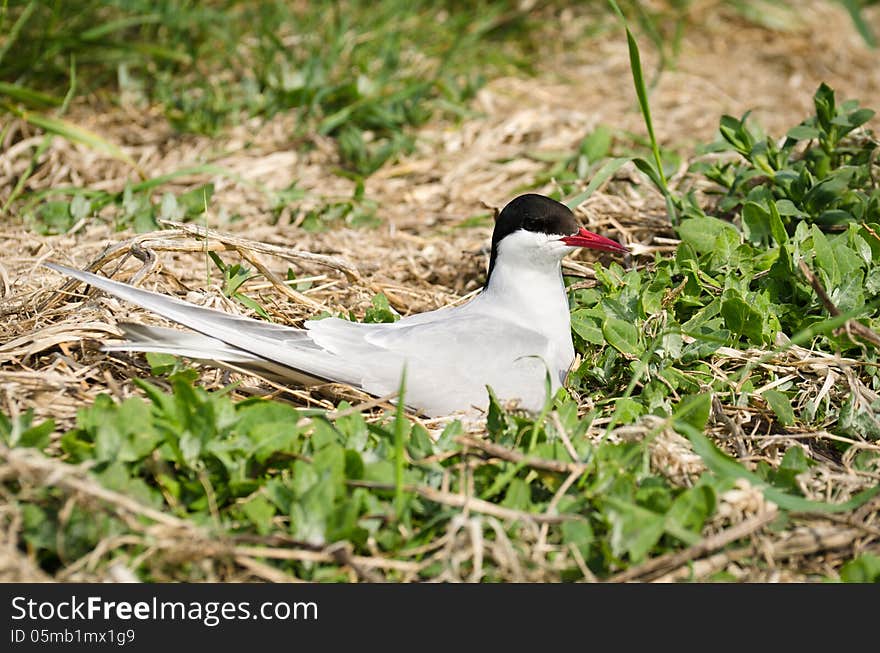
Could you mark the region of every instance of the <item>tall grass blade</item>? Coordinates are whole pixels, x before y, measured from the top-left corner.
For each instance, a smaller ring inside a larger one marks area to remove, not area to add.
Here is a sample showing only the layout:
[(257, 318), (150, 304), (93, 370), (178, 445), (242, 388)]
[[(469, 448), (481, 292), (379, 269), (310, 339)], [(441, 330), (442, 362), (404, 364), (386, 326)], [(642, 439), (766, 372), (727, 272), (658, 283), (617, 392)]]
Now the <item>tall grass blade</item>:
[(17, 40), (22, 29), (36, 8), (38, 4), (37, 0), (32, 0), (25, 8), (19, 16), (19, 17), (10, 29), (2, 46), (0, 46), (0, 61), (1, 63), (10, 49)]
[(609, 179), (624, 165), (632, 160), (632, 157), (621, 157), (608, 160), (596, 173), (584, 191), (574, 196), (563, 201), (566, 206), (573, 210), (582, 204), (604, 183)]
[(62, 100), (49, 94), (38, 91), (16, 84), (0, 81), (0, 95), (5, 95), (13, 100), (35, 108), (48, 108), (57, 107), (62, 104)]
[(648, 97), (638, 45), (627, 24), (626, 19), (615, 0), (608, 0), (612, 8), (624, 24), (627, 40), (632, 75), (639, 105), (650, 141), (653, 159), (653, 173), (647, 172), (643, 166), (639, 166), (640, 170), (646, 172), (667, 200), (667, 210), (671, 209), (669, 216), (672, 223), (677, 225), (677, 214), (674, 209), (674, 205), (670, 198), (670, 194), (667, 181), (664, 173), (660, 151), (654, 131)]
[(838, 0), (849, 13), (854, 24), (865, 42), (872, 48), (878, 48), (878, 43), (877, 37), (870, 25), (866, 21), (861, 12), (863, 3), (858, 0)]
[(118, 146), (92, 131), (78, 126), (64, 119), (50, 117), (42, 114), (18, 110), (14, 108), (9, 108), (19, 117), (32, 125), (52, 134), (59, 136), (71, 141), (80, 143), (106, 154), (129, 165), (140, 172), (137, 163)]
[(866, 503), (880, 493), (880, 484), (859, 493), (849, 500), (838, 504), (814, 501), (788, 493), (768, 484), (741, 464), (723, 453), (712, 443), (710, 439), (692, 425), (677, 419), (674, 423), (674, 428), (688, 438), (694, 449), (709, 469), (721, 478), (744, 479), (757, 488), (761, 489), (766, 499), (770, 500), (782, 509), (800, 512), (816, 512), (835, 513), (851, 511)]
[(395, 490), (395, 508), (398, 519), (402, 517), (405, 508), (404, 499), (405, 440), (410, 426), (405, 414), (405, 399), (406, 367), (404, 367), (401, 377), (393, 426), (394, 446), (394, 468)]

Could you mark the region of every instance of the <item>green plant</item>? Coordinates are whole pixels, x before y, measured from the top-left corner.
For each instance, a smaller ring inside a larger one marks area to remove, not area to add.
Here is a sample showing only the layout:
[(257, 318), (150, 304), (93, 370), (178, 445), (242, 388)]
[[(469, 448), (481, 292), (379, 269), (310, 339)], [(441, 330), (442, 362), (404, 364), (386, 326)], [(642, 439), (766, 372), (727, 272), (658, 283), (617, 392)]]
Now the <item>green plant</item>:
[(483, 41), (514, 32), (528, 42), (525, 15), (504, 1), (481, 3), (478, 7), (395, 0), (294, 5), (282, 1), (194, 3), (179, 0), (116, 2), (97, 0), (45, 3), (34, 0), (0, 7), (0, 24), (12, 25), (0, 45), (0, 109), (19, 116), (55, 134), (107, 149), (113, 145), (44, 111), (62, 104), (58, 89), (71, 87), (73, 61), (78, 72), (77, 93), (109, 93), (123, 103), (159, 102), (170, 122), (180, 130), (214, 134), (227, 125), (249, 116), (268, 117), (282, 111), (294, 111), (298, 117), (297, 136), (305, 142), (316, 134), (334, 137), (344, 169), (359, 176), (369, 175), (387, 160), (411, 149), (414, 140), (411, 130), (439, 110), (454, 115), (467, 114), (466, 103), (484, 81), (484, 74), (517, 62), (518, 41), (506, 53), (490, 49), (484, 73), (473, 72), (467, 63)]

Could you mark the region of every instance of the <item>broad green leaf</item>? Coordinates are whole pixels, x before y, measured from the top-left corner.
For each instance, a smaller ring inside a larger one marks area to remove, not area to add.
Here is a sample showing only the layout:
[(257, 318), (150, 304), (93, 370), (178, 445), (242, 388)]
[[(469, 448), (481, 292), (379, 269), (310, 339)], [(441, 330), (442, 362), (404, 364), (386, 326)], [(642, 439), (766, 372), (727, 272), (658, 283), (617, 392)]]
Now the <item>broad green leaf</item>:
[(721, 305), (721, 313), (728, 328), (735, 333), (745, 336), (752, 343), (759, 344), (763, 342), (765, 317), (750, 304), (745, 301), (736, 291), (730, 290)]
[(786, 136), (794, 140), (807, 140), (819, 138), (820, 133), (818, 129), (812, 126), (804, 125), (799, 125), (792, 128), (787, 132)]
[(696, 395), (688, 395), (681, 400), (675, 410), (673, 415), (674, 419), (683, 421), (700, 430), (704, 429), (708, 421), (711, 411), (711, 404), (712, 396), (709, 392)]
[(788, 241), (788, 235), (783, 224), (779, 207), (779, 202), (771, 202), (769, 206), (770, 210), (769, 227), (774, 241), (780, 246), (785, 245)]
[(685, 219), (677, 226), (677, 231), (682, 241), (690, 245), (697, 253), (702, 254), (713, 251), (718, 237), (722, 231), (730, 231), (739, 236), (736, 228), (728, 222), (708, 216)]
[(375, 295), (371, 301), (371, 307), (366, 310), (364, 318), (364, 323), (392, 323), (400, 319), (400, 315), (391, 309), (390, 305), (386, 296), (380, 292)]
[(785, 394), (776, 390), (771, 389), (763, 392), (762, 395), (776, 415), (780, 423), (786, 427), (794, 423), (794, 415), (790, 400)]
[(590, 549), (595, 537), (593, 530), (589, 522), (585, 520), (571, 520), (563, 523), (561, 528), (563, 543), (576, 546), (584, 558), (588, 558)]
[(272, 530), (272, 521), (276, 511), (275, 506), (262, 496), (258, 496), (241, 505), (241, 510), (249, 521), (254, 524), (259, 534), (266, 535)]
[(604, 322), (602, 328), (602, 332), (607, 343), (622, 353), (628, 355), (635, 356), (642, 352), (642, 348), (639, 342), (639, 332), (635, 325), (631, 323), (617, 318), (609, 317)]
[(880, 582), (880, 556), (869, 553), (863, 553), (862, 555), (846, 563), (841, 567), (840, 576), (842, 581), (848, 583), (876, 583)]
[(34, 413), (33, 409), (29, 409), (24, 413), (11, 420), (0, 412), (0, 438), (6, 441), (9, 446), (28, 447), (42, 449), (49, 445), (51, 435), (55, 428), (54, 420), (47, 420), (38, 425), (33, 425)]
[[(716, 505), (715, 493), (712, 488), (706, 485), (698, 485), (683, 492), (677, 497), (667, 512), (665, 517), (666, 523), (665, 527), (667, 531), (689, 544), (699, 540), (699, 535), (706, 521), (714, 512)], [(685, 537), (681, 537), (680, 533), (685, 533)]]
[(628, 397), (621, 397), (615, 400), (615, 409), (614, 418), (616, 423), (625, 424), (629, 424), (634, 422), (642, 415), (646, 412), (645, 407), (640, 403)]
[(833, 287), (840, 283), (841, 277), (841, 273), (835, 256), (827, 237), (817, 226), (812, 225), (811, 232), (817, 265), (825, 272), (829, 281)]
[(615, 555), (627, 554), (633, 563), (637, 563), (644, 559), (648, 552), (657, 544), (665, 529), (665, 517), (646, 509), (609, 495), (603, 502), (605, 507), (604, 513), (611, 525), (610, 544)]
[(771, 234), (771, 219), (770, 212), (755, 202), (748, 202), (743, 206), (742, 213), (742, 219), (746, 237), (752, 244), (767, 246), (770, 240)]
[(595, 319), (587, 316), (587, 311), (577, 310), (571, 314), (571, 324), (572, 330), (589, 344), (598, 345), (604, 344), (605, 340), (602, 330), (598, 325)]

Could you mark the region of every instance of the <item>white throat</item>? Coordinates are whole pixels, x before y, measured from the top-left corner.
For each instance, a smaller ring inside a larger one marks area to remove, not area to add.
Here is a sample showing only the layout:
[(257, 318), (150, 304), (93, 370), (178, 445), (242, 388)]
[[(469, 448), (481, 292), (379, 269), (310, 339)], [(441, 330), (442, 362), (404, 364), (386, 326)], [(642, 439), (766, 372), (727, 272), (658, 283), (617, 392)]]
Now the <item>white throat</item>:
[(557, 362), (567, 368), (574, 356), (570, 327), (570, 312), (561, 272), (561, 261), (564, 256), (575, 249), (560, 242), (559, 237), (520, 230), (507, 236), (499, 243), (497, 255), (487, 286), (474, 301), (482, 312), (494, 314), (543, 334), (557, 347)]

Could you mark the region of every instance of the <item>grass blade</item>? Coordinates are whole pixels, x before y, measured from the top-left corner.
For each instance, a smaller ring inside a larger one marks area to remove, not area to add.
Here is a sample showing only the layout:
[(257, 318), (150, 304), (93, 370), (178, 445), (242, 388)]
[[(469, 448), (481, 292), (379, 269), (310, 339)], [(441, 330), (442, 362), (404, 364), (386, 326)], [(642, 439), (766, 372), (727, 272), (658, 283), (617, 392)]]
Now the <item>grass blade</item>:
[(404, 511), (404, 480), (405, 454), (405, 440), (410, 425), (406, 418), (405, 407), (405, 398), (406, 368), (404, 367), (401, 377), (393, 426), (394, 446), (395, 500), (396, 515), (399, 520), (402, 516)]
[[(625, 17), (614, 0), (609, 0), (610, 5), (624, 24), (627, 39), (630, 61), (630, 65), (639, 106), (645, 123), (651, 145), (652, 154), (654, 161), (655, 175), (648, 175), (667, 199), (670, 195), (666, 178), (663, 169), (659, 146), (657, 142), (653, 126), (648, 97), (638, 45), (627, 24)], [(669, 217), (673, 224), (677, 224), (677, 216), (673, 211)], [(667, 206), (671, 207), (672, 203), (667, 200)]]
[(38, 4), (37, 0), (32, 0), (22, 12), (19, 17), (9, 31), (4, 43), (0, 49), (0, 62), (2, 62), (6, 54), (17, 40), (20, 32), (36, 8)]
[(10, 98), (29, 106), (43, 108), (48, 108), (61, 106), (62, 100), (54, 96), (19, 85), (0, 81), (0, 94), (5, 95)]
[(866, 503), (880, 493), (880, 484), (857, 494), (850, 500), (837, 504), (813, 501), (789, 494), (768, 484), (738, 462), (721, 452), (706, 436), (693, 426), (680, 420), (674, 420), (674, 428), (687, 437), (696, 452), (711, 471), (723, 478), (746, 479), (754, 486), (761, 489), (766, 499), (775, 503), (780, 509), (801, 512), (814, 512), (837, 513), (851, 511)]
[(46, 116), (42, 114), (24, 111), (9, 107), (11, 111), (27, 122), (46, 131), (71, 141), (80, 143), (106, 154), (115, 159), (125, 162), (140, 173), (137, 163), (118, 146), (97, 134), (63, 119)]
[(624, 165), (633, 159), (630, 157), (621, 157), (608, 160), (595, 174), (585, 190), (579, 194), (563, 201), (566, 206), (573, 210), (582, 204), (604, 183), (609, 179)]
[(876, 35), (861, 13), (863, 3), (858, 0), (838, 0), (849, 13), (853, 22), (866, 44), (873, 48), (877, 48), (878, 42)]

